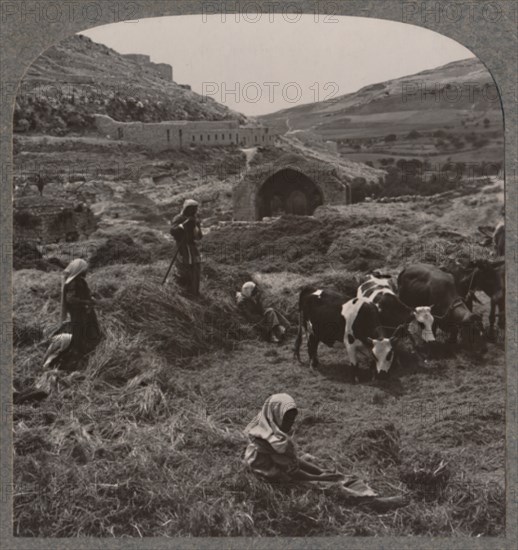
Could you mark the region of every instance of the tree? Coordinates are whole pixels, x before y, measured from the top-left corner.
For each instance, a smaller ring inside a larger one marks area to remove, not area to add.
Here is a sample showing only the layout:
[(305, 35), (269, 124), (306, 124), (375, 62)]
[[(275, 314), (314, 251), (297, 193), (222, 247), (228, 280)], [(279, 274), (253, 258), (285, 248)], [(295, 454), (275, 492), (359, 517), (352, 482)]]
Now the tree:
[(40, 194), (40, 196), (43, 196), (43, 192), (46, 182), (44, 178), (39, 174), (37, 174), (36, 177), (36, 181), (35, 183), (38, 190)]
[(20, 118), (15, 125), (15, 131), (18, 132), (26, 132), (30, 129), (30, 124), (28, 120), (24, 118)]
[(417, 139), (423, 136), (422, 135), (422, 134), (416, 130), (414, 129), (415, 130), (411, 130), (407, 136), (407, 139)]
[(397, 141), (397, 135), (395, 134), (390, 134), (386, 136), (385, 135), (384, 141), (387, 142), (392, 142)]

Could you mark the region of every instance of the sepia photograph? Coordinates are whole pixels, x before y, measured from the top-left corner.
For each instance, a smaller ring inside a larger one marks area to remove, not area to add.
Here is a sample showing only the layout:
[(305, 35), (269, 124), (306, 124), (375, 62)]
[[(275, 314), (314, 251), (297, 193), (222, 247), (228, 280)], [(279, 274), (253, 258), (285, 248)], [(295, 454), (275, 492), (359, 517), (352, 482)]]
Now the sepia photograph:
[(269, 537), (505, 537), (506, 528), (505, 194), (504, 117), (499, 89), (484, 62), (460, 42), (422, 26), (385, 19), (304, 13), (225, 13), (209, 2), (202, 14), (154, 17), (96, 25), (55, 42), (31, 62), (16, 90), (12, 125), (13, 299), (12, 431), (13, 435), (12, 537), (38, 538)]

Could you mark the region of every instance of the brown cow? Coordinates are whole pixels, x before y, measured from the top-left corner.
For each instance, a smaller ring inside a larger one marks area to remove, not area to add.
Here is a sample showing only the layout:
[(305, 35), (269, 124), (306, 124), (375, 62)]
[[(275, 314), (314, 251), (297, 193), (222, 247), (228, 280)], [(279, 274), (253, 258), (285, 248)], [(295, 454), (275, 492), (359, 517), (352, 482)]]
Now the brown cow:
[(435, 319), (434, 330), (437, 326), (449, 334), (449, 342), (456, 342), (459, 331), (462, 345), (473, 351), (486, 352), (486, 347), (481, 317), (471, 312), (458, 293), (453, 275), (442, 270), (434, 265), (420, 263), (405, 267), (398, 277), (398, 290), (399, 298), (410, 307), (425, 306), (430, 306)]

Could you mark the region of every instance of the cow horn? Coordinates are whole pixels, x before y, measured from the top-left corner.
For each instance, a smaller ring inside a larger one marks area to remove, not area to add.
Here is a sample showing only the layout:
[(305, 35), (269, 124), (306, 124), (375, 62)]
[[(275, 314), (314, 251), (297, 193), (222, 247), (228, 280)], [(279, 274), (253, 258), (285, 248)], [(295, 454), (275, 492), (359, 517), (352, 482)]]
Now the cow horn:
[(400, 336), (401, 332), (403, 332), (405, 328), (405, 326), (404, 324), (400, 324), (396, 329), (393, 335), (390, 339), (391, 342), (393, 342)]

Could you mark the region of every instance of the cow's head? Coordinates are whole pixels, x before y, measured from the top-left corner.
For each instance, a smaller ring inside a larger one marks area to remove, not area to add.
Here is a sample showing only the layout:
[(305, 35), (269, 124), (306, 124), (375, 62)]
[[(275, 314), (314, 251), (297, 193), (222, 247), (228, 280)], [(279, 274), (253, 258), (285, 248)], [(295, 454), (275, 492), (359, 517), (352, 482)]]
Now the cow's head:
[(421, 331), (421, 336), (425, 342), (431, 342), (435, 341), (435, 339), (432, 328), (434, 322), (434, 318), (431, 312), (431, 306), (418, 306), (413, 311), (413, 316), (418, 324)]
[(384, 379), (388, 377), (389, 372), (394, 360), (394, 343), (399, 336), (405, 329), (404, 325), (401, 325), (395, 332), (392, 337), (388, 338), (384, 337), (380, 338), (367, 338), (367, 342), (369, 343), (375, 362), (376, 372), (376, 376), (381, 379)]
[(460, 334), (461, 344), (469, 351), (481, 354), (485, 353), (487, 350), (486, 340), (483, 326), (482, 319), (479, 315), (471, 313), (464, 318), (460, 326)]
[(502, 289), (501, 274), (499, 269), (505, 264), (505, 260), (489, 260), (483, 259), (471, 261), (465, 269), (461, 283), (463, 287), (467, 287), (471, 290), (482, 290), (491, 296), (498, 292)]

